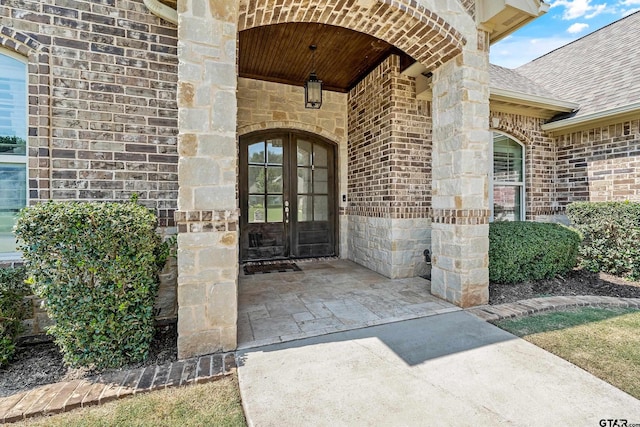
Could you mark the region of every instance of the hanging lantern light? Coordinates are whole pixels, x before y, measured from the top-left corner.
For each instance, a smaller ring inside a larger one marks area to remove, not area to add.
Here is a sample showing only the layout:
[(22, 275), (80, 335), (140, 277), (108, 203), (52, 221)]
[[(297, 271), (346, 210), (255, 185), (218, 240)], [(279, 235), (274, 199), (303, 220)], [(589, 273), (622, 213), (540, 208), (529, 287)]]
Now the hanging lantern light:
[(305, 108), (312, 109), (320, 109), (322, 104), (322, 81), (318, 79), (315, 70), (315, 52), (318, 46), (312, 45), (308, 47), (312, 53), (312, 70), (310, 74), (309, 78), (305, 83)]

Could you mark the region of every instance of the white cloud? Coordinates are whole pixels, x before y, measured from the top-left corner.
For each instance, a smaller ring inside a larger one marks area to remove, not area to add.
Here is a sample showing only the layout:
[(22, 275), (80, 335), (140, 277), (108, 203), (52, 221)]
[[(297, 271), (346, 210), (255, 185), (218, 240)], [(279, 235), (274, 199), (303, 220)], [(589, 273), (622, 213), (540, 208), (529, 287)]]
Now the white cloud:
[[(571, 20), (583, 17), (590, 19), (598, 15), (606, 10), (607, 4), (605, 3), (592, 5), (592, 0), (557, 0), (550, 4), (552, 8), (561, 6), (564, 7), (564, 11), (562, 15), (562, 20)], [(628, 0), (631, 1), (639, 1), (637, 0)]]
[(571, 34), (576, 34), (581, 32), (589, 27), (589, 24), (583, 23), (575, 23), (568, 27), (566, 31)]
[(490, 56), (491, 63), (508, 68), (515, 68), (543, 55), (576, 39), (571, 37), (526, 38), (514, 36), (508, 39), (506, 38), (500, 41), (491, 47)]
[(627, 6), (640, 5), (640, 0), (623, 0), (618, 3), (623, 6)]
[(631, 8), (633, 9), (625, 10), (622, 12), (622, 16), (625, 17), (634, 13), (640, 11), (640, 8)]
[(587, 19), (590, 19), (600, 14), (606, 10), (607, 6), (606, 4), (596, 5), (595, 7), (591, 13), (585, 15), (586, 20)]

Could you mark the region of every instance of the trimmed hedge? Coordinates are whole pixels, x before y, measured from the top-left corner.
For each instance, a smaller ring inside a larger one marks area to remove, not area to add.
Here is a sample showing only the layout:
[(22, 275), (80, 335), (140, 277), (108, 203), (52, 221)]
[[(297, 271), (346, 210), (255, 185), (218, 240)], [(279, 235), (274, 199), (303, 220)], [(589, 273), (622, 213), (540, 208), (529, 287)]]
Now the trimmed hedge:
[(157, 275), (169, 252), (155, 231), (157, 220), (153, 213), (133, 201), (124, 203), (48, 202), (25, 208), (19, 214), (15, 229), (27, 267), (34, 293), (45, 300), (47, 313), (55, 323), (47, 332), (52, 335), (62, 351), (65, 363), (72, 366), (84, 366), (100, 368), (118, 367), (131, 362), (139, 362), (146, 358), (154, 332), (153, 306), (158, 287)]
[(24, 267), (19, 267), (15, 268), (6, 268), (0, 269), (0, 367), (10, 362), (15, 352), (15, 341), (19, 333), (22, 332), (22, 320), (24, 317), (24, 309), (23, 298), (31, 293), (25, 281), (26, 277), (26, 271)]
[(640, 279), (640, 203), (627, 202), (576, 202), (567, 206), (566, 213), (575, 228), (584, 235), (583, 244), (580, 248), (580, 263), (584, 268), (596, 272), (601, 271), (635, 280)]
[(560, 224), (531, 222), (495, 222), (490, 224), (489, 233), (489, 271), (490, 281), (498, 283), (517, 283), (530, 280), (538, 280), (552, 277), (568, 272), (576, 266), (578, 249), (580, 242), (580, 237), (578, 233)]

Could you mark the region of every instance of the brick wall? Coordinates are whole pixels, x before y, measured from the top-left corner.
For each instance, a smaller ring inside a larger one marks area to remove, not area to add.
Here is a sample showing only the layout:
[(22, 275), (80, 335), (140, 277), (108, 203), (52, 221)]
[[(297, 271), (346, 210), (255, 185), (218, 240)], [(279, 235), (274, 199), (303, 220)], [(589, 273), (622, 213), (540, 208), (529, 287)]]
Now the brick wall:
[(349, 92), (348, 109), (349, 148), (348, 153), (348, 236), (349, 258), (389, 277), (407, 277), (421, 274), (425, 268), (423, 251), (430, 246), (431, 160), (431, 131), (430, 102), (415, 100), (415, 82), (410, 78), (400, 76), (398, 56), (391, 56)]
[(392, 55), (361, 82), (349, 93), (348, 118), (349, 122), (348, 179), (349, 202), (348, 214), (375, 217), (405, 218), (428, 217), (431, 197), (431, 131), (430, 102), (415, 100), (415, 84), (413, 80), (399, 75), (399, 58)]
[(176, 27), (150, 14), (140, 0), (6, 0), (0, 7), (0, 44), (23, 55), (29, 60), (29, 170), (30, 203), (45, 199), (82, 200), (124, 200), (136, 192), (143, 203), (156, 210), (162, 226), (172, 226), (177, 196), (177, 108), (175, 99), (177, 75)]
[[(29, 84), (29, 203), (50, 199), (65, 200), (127, 200), (136, 192), (144, 204), (155, 210), (165, 232), (172, 232), (177, 196), (177, 107), (175, 99), (177, 76), (176, 27), (150, 14), (140, 0), (7, 0), (0, 3), (0, 47), (25, 57), (28, 62)], [(174, 261), (162, 272), (160, 290), (156, 305), (156, 313), (159, 319), (176, 318), (176, 269)], [(33, 316), (26, 320), (26, 334), (40, 334), (49, 323), (37, 299), (32, 297)], [(0, 267), (13, 264), (7, 260)]]
[(640, 201), (640, 117), (627, 121), (623, 121), (606, 126), (556, 136), (557, 148), (557, 200), (561, 208), (574, 201), (619, 201), (623, 200)]

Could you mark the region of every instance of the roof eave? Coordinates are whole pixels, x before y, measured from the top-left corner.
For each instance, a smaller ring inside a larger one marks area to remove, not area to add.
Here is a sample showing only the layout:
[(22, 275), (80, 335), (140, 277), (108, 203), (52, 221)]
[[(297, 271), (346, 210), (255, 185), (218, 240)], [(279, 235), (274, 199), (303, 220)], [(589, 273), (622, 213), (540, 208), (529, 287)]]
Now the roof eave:
[(544, 131), (551, 132), (565, 130), (577, 127), (581, 127), (590, 122), (596, 122), (613, 119), (640, 112), (640, 102), (635, 103), (610, 109), (561, 120), (556, 121), (544, 124), (541, 126)]
[(548, 11), (550, 5), (540, 0), (476, 0), (476, 16), (478, 27), (488, 32), (490, 36), (490, 45), (507, 36), (536, 18), (542, 15)]
[(579, 108), (579, 104), (572, 102), (560, 100), (552, 98), (529, 94), (509, 90), (490, 87), (490, 99), (498, 101), (510, 102), (537, 108), (558, 112), (572, 112)]

